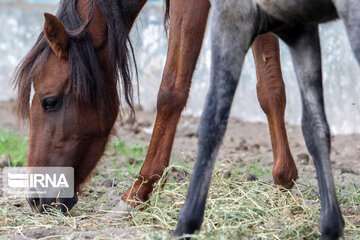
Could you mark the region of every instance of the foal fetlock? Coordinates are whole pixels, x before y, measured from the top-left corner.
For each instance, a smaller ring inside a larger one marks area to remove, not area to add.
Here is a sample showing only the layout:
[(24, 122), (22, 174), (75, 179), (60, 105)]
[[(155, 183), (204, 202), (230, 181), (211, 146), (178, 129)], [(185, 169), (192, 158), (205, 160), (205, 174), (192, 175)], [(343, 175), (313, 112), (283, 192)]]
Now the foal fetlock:
[(135, 182), (132, 187), (131, 187), (121, 196), (121, 200), (126, 202), (129, 205), (135, 208), (136, 207), (140, 205), (150, 199), (152, 192), (154, 188), (154, 184), (158, 181), (159, 178), (156, 179), (146, 180), (139, 177)]
[(298, 173), (296, 165), (291, 155), (289, 157), (284, 160), (275, 160), (274, 167), (272, 172), (274, 183), (287, 189), (291, 189), (294, 185), (294, 181), (298, 178)]

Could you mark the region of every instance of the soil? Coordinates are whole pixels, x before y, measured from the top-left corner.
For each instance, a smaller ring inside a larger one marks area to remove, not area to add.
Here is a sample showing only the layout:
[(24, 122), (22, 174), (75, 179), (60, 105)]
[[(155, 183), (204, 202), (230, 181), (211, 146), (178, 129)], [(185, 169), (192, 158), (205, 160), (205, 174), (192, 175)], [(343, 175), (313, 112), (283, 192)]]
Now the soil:
[[(245, 122), (237, 118), (230, 118), (226, 134), (219, 152), (218, 158), (218, 168), (230, 161), (245, 165), (249, 165), (256, 164), (259, 168), (263, 168), (271, 171), (273, 164), (273, 155), (271, 145), (269, 132), (267, 123), (257, 122)], [(350, 135), (335, 135), (331, 136), (331, 161), (334, 177), (341, 188), (348, 186), (352, 183), (360, 184), (360, 134), (352, 134)], [(197, 150), (197, 131), (200, 120), (198, 117), (186, 116), (182, 116), (179, 123), (171, 157), (172, 161), (186, 158), (195, 159)], [(301, 127), (287, 124), (286, 126), (291, 152), (298, 168), (300, 182), (308, 182), (310, 179), (316, 186), (316, 175), (314, 165), (306, 146), (302, 133)], [(142, 142), (148, 146), (151, 138), (151, 132), (155, 118), (156, 112), (137, 111), (136, 122), (132, 125), (123, 125), (117, 122), (118, 135), (120, 138), (131, 143), (135, 143)]]
[[(239, 164), (244, 167), (255, 164), (260, 168), (265, 169), (271, 172), (273, 163), (273, 159), (268, 127), (266, 123), (262, 123), (258, 122), (254, 123), (246, 122), (236, 118), (231, 118), (229, 121), (228, 129), (218, 156), (219, 160), (217, 164), (218, 169), (227, 169), (227, 174), (231, 174), (231, 170), (227, 166), (228, 162)], [(360, 134), (353, 134), (351, 135), (340, 135), (332, 136), (331, 161), (334, 176), (338, 189), (342, 189), (344, 193), (354, 184), (360, 188)], [(156, 111), (144, 111), (138, 107), (136, 114), (136, 120), (134, 124), (128, 124), (126, 119), (116, 122), (117, 133), (116, 137), (121, 139), (128, 144), (136, 144), (140, 143), (147, 146), (150, 141), (152, 128), (155, 120)], [(195, 159), (197, 150), (197, 131), (199, 124), (199, 118), (190, 116), (182, 116), (178, 126), (177, 134), (172, 152), (172, 161), (187, 160), (192, 161)], [(299, 126), (286, 125), (291, 151), (297, 165), (299, 173), (299, 177), (298, 182), (317, 186), (315, 169), (311, 158), (308, 152)], [(115, 236), (125, 238), (131, 238), (136, 237), (136, 230), (110, 229), (106, 229), (106, 231), (97, 230), (84, 232), (77, 232), (69, 233), (71, 239), (90, 239), (104, 236), (108, 237)], [(26, 133), (28, 128), (27, 126), (20, 129), (18, 128), (14, 102), (0, 102), (0, 129), (12, 129)], [(65, 234), (61, 227), (55, 227), (51, 229), (33, 229), (24, 231), (24, 238), (42, 238), (50, 235)], [(180, 180), (186, 177), (184, 173), (175, 169), (170, 173), (176, 178)], [(270, 173), (261, 180), (272, 181)], [(116, 192), (113, 194), (117, 196), (121, 193)], [(9, 238), (16, 237), (8, 235)], [(255, 176), (249, 176), (250, 179)], [(102, 184), (109, 184), (105, 182)]]

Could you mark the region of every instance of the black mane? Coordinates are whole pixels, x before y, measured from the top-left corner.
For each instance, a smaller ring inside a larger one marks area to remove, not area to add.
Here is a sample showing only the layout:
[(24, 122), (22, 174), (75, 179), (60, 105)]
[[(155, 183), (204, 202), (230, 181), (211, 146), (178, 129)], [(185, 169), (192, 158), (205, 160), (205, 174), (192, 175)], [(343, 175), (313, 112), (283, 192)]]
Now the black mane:
[[(96, 105), (99, 111), (103, 113), (113, 111), (111, 108), (114, 104), (109, 97), (104, 79), (103, 72), (101, 68), (96, 54), (86, 30), (90, 21), (84, 23), (77, 11), (77, 0), (61, 0), (59, 9), (56, 15), (64, 24), (69, 34), (69, 56), (70, 72), (68, 84), (71, 92), (79, 103), (92, 102)], [(130, 64), (133, 59), (136, 68), (133, 50), (129, 37), (129, 30), (125, 25), (125, 15), (122, 6), (122, 1), (88, 0), (91, 7), (89, 15), (89, 19), (91, 19), (94, 11), (94, 5), (98, 5), (106, 21), (108, 29), (108, 37), (111, 62), (113, 67), (116, 80), (116, 84), (115, 89), (121, 89), (123, 96), (118, 96), (119, 99), (124, 99), (133, 113), (133, 90), (131, 78), (131, 69)], [(18, 116), (26, 119), (29, 115), (29, 105), (31, 86), (34, 78), (34, 74), (39, 67), (43, 66), (51, 50), (42, 32), (31, 50), (25, 57), (19, 65), (13, 76), (13, 81), (18, 90)]]

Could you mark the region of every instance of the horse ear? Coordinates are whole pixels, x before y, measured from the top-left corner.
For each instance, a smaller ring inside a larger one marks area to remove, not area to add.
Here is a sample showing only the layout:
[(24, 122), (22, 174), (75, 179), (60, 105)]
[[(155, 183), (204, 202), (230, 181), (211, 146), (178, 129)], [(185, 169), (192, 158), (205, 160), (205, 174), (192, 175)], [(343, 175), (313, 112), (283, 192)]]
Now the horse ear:
[(68, 47), (69, 39), (68, 34), (64, 25), (57, 17), (51, 14), (47, 13), (44, 14), (45, 19), (44, 28), (44, 33), (47, 40), (52, 49), (56, 56), (61, 57), (67, 58), (68, 56)]

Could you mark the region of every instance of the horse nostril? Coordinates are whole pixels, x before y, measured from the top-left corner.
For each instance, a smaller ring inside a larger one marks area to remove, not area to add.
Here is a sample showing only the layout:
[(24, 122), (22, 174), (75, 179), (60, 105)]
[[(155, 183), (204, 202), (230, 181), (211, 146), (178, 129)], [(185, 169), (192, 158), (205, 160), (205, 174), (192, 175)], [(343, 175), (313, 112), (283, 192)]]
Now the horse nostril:
[(33, 212), (39, 213), (39, 209), (38, 207), (40, 204), (40, 199), (38, 198), (31, 198), (27, 197), (26, 199), (30, 206)]
[(52, 202), (52, 199), (41, 198), (37, 197), (27, 197), (26, 199), (30, 206), (33, 213), (42, 213), (46, 212), (46, 208), (50, 206), (51, 205), (47, 202)]
[(73, 198), (62, 198), (58, 199), (52, 198), (40, 198), (26, 197), (27, 201), (31, 207), (32, 211), (35, 213), (46, 213), (48, 210), (55, 209), (61, 210), (63, 212), (67, 212), (72, 209), (73, 206), (77, 203), (78, 199), (78, 197), (76, 193)]

